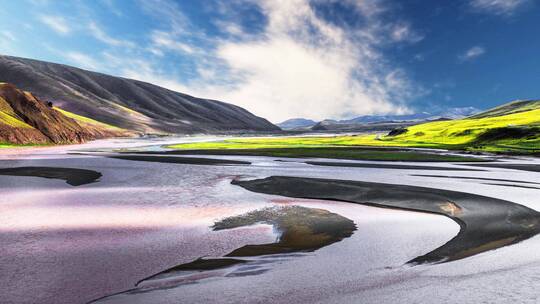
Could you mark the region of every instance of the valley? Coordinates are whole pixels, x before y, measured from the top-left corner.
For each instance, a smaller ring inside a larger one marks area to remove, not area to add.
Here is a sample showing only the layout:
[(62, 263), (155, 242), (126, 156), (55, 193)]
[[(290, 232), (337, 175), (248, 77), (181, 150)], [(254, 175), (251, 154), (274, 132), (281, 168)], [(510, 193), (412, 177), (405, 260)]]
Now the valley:
[[(524, 286), (535, 282), (535, 269), (540, 269), (534, 252), (540, 245), (537, 234), (539, 206), (536, 199), (538, 172), (531, 170), (538, 161), (528, 157), (479, 156), (450, 153), (457, 159), (445, 160), (447, 152), (430, 150), (428, 155), (440, 155), (441, 159), (419, 162), (413, 159), (394, 161), (294, 157), (229, 154), (180, 153), (167, 147), (181, 145), (212, 145), (218, 140), (229, 142), (238, 139), (209, 137), (168, 137), (162, 138), (124, 138), (101, 140), (74, 146), (51, 146), (29, 149), (5, 149), (1, 151), (0, 189), (2, 196), (0, 262), (9, 276), (0, 276), (6, 303), (167, 303), (180, 301), (203, 303), (225, 302), (253, 302), (260, 298), (272, 298), (274, 303), (331, 301), (352, 302), (360, 295), (365, 303), (378, 303), (398, 297), (412, 302), (441, 297), (440, 290), (476, 289), (472, 299), (468, 293), (453, 293), (454, 298), (464, 302), (489, 296), (493, 291), (508, 293), (519, 290), (523, 300), (533, 298), (534, 291)], [(400, 149), (391, 153), (428, 153), (424, 150)], [(504, 278), (518, 274), (521, 279), (510, 284)], [(326, 280), (309, 280), (323, 273)], [(249, 142), (261, 139), (242, 138)], [(460, 226), (461, 219), (470, 224)]]

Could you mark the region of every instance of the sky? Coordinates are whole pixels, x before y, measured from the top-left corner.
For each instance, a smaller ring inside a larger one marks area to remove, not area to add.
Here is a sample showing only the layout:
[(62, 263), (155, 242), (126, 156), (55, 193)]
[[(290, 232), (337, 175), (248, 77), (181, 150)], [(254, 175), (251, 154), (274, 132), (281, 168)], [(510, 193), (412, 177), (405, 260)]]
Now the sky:
[(329, 118), (344, 119), (366, 114), (404, 114), (440, 111), (448, 108), (472, 106), (483, 110), (512, 100), (540, 98), (540, 4), (533, 0), (457, 0), (449, 1), (401, 0), (86, 0), (0, 0), (0, 54), (30, 58), (66, 64), (94, 71), (140, 80), (199, 97), (221, 100), (241, 106), (255, 114), (276, 122), (298, 117), (320, 120)]

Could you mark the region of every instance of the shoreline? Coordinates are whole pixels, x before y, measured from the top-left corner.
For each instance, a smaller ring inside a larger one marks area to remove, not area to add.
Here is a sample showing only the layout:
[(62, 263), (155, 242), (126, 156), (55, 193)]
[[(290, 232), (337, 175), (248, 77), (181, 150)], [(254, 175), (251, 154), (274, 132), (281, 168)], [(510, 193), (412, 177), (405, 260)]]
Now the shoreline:
[(272, 176), (267, 178), (243, 181), (237, 180), (231, 182), (252, 192), (298, 198), (340, 201), (378, 207), (439, 214), (450, 218), (460, 225), (459, 233), (445, 244), (421, 256), (414, 258), (406, 263), (411, 264), (442, 263), (465, 258), (484, 252), (520, 242), (540, 233), (540, 213), (527, 207), (504, 200), (472, 194), (453, 191), (411, 186), (342, 180), (277, 176)]

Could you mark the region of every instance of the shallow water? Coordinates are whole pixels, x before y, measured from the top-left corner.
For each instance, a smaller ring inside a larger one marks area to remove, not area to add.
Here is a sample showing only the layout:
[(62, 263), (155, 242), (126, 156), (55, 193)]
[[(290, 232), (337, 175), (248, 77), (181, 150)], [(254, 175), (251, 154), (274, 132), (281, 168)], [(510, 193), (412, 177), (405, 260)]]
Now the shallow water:
[[(278, 163), (275, 158), (262, 157), (214, 156), (209, 157), (252, 162), (250, 166), (214, 166), (145, 162), (67, 154), (74, 151), (143, 147), (154, 152), (163, 143), (209, 139), (192, 137), (187, 139), (134, 139), (101, 141), (79, 146), (41, 148), (30, 151), (11, 150), (0, 152), (0, 168), (28, 166), (80, 168), (100, 172), (103, 176), (95, 183), (73, 187), (60, 180), (20, 176), (0, 176), (0, 283), (4, 303), (83, 303), (134, 288), (137, 281), (174, 266), (192, 261), (200, 257), (220, 257), (244, 245), (274, 242), (278, 234), (267, 224), (220, 231), (210, 230), (213, 223), (223, 218), (274, 205), (296, 205), (327, 210), (353, 220), (358, 227), (351, 237), (310, 253), (284, 257), (279, 261), (265, 266), (265, 272), (250, 276), (216, 276), (171, 288), (142, 293), (123, 294), (103, 299), (104, 303), (356, 303), (424, 303), (445, 302), (536, 303), (540, 294), (534, 289), (540, 270), (540, 240), (538, 236), (520, 243), (461, 260), (439, 265), (405, 266), (406, 262), (445, 243), (457, 234), (460, 227), (448, 218), (436, 215), (377, 208), (338, 202), (296, 199), (253, 193), (229, 183), (233, 177), (262, 178), (273, 175), (330, 178), (412, 185), (473, 193), (508, 200), (540, 211), (539, 189), (511, 187), (524, 184), (512, 181), (540, 182), (540, 173), (499, 168), (484, 168), (488, 171), (463, 171), (330, 167), (304, 164), (302, 159)], [(503, 179), (508, 186), (488, 185), (482, 179), (452, 179), (445, 176)], [(462, 165), (435, 163), (423, 166), (466, 168)], [(507, 160), (516, 163), (539, 163), (535, 160)], [(438, 175), (446, 177), (418, 176), (422, 174)]]

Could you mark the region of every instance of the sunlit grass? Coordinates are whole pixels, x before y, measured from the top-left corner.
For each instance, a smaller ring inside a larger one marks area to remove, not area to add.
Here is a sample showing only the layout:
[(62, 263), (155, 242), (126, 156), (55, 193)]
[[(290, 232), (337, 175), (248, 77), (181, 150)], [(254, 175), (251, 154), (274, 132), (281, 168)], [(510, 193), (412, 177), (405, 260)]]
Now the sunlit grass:
[(1, 97), (0, 98), (0, 124), (3, 124), (11, 127), (20, 128), (31, 128), (33, 127), (27, 124), (23, 121), (19, 119), (9, 104)]
[(115, 126), (100, 122), (96, 120), (80, 115), (71, 112), (55, 107), (54, 109), (58, 111), (68, 117), (73, 119), (79, 123), (83, 125), (85, 124), (94, 126), (106, 129), (117, 130), (121, 130), (121, 129)]
[(16, 118), (2, 111), (0, 111), (0, 123), (3, 124), (7, 125), (11, 127), (28, 129), (34, 128), (23, 121)]
[(169, 148), (184, 150), (224, 150), (231, 149), (238, 150), (300, 148), (360, 147), (364, 146), (387, 147), (413, 147), (446, 149), (497, 152), (512, 152), (533, 153), (540, 152), (540, 134), (533, 135), (526, 138), (504, 138), (495, 140), (479, 141), (479, 136), (489, 130), (509, 128), (529, 128), (533, 131), (535, 127), (540, 127), (540, 109), (536, 109), (502, 116), (432, 122), (409, 127), (407, 132), (398, 136), (378, 135), (371, 135), (320, 137), (281, 137), (234, 139), (212, 142), (180, 144), (169, 146)]
[(387, 136), (380, 140), (405, 145), (410, 144), (415, 146), (430, 145), (455, 146), (459, 147), (467, 144), (474, 143), (478, 136), (490, 129), (509, 127), (524, 126), (531, 127), (536, 126), (540, 126), (540, 109), (501, 116), (473, 119), (465, 119), (459, 120), (434, 122), (413, 126), (408, 128), (408, 132), (404, 134), (393, 137)]
[(10, 148), (17, 147), (16, 145), (8, 144), (1, 144), (0, 142), (0, 149), (5, 148)]
[(11, 148), (16, 148), (35, 147), (43, 147), (50, 146), (53, 144), (20, 144), (4, 143), (0, 143), (0, 149)]

